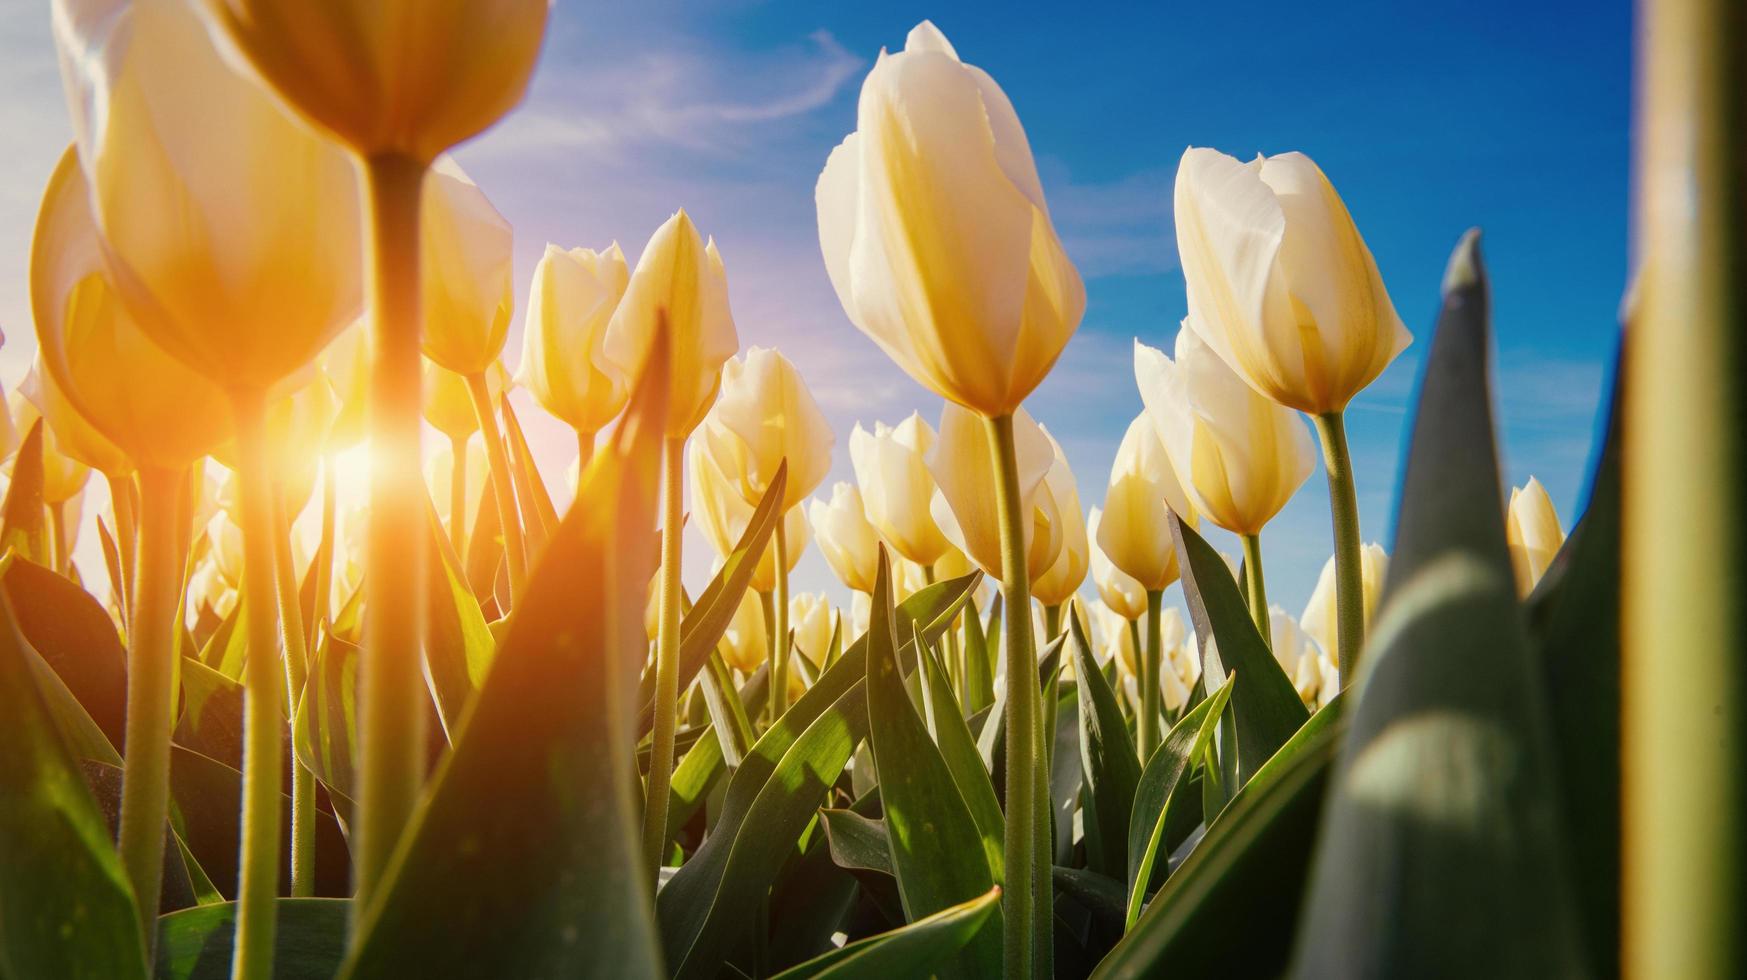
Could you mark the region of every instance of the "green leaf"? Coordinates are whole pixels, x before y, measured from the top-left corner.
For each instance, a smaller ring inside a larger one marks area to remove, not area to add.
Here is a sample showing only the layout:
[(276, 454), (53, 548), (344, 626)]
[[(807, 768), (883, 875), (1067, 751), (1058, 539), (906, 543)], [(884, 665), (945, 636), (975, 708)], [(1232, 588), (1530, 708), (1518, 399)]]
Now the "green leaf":
[(0, 508), (0, 553), (10, 552), (38, 564), (45, 564), (50, 558), (43, 495), (43, 420), (39, 418), (32, 425), (15, 454), (4, 504)]
[(500, 401), (505, 433), (505, 437), (512, 463), (512, 478), (530, 545), (530, 555), (537, 555), (559, 523), (559, 518), (549, 492), (540, 474), (518, 419), (509, 399), (503, 396)]
[[(1183, 589), (1198, 640), (1202, 645), (1204, 690), (1211, 690), (1230, 673), (1242, 674), (1245, 681), (1234, 691), (1229, 722), (1223, 730), (1236, 735), (1236, 785), (1221, 788), (1227, 798), (1249, 780), (1308, 719), (1308, 711), (1254, 623), (1226, 562), (1194, 529), (1183, 524), (1173, 512), (1168, 519), (1176, 542)], [(1222, 753), (1229, 750), (1230, 738), (1222, 735)]]
[(1, 581), (12, 606), (17, 627), (28, 645), (52, 668), (113, 745), (122, 745), (125, 726), (126, 698), (126, 653), (108, 611), (90, 594), (70, 580), (39, 564), (16, 558), (7, 567)]
[(1089, 870), (1056, 865), (1052, 867), (1052, 880), (1058, 889), (1071, 897), (1105, 925), (1119, 934), (1124, 926), (1126, 910), (1126, 894), (1122, 883), (1105, 875)]
[(480, 605), (438, 519), (434, 507), (426, 497), (428, 559), (425, 656), (427, 682), (445, 732), (452, 741), (464, 711), (483, 682), (496, 650), (496, 642)]
[(1443, 308), (1424, 370), (1401, 492), (1397, 535), (1377, 618), (1353, 683), (1358, 692), (1323, 823), (1294, 969), (1306, 976), (1504, 975), (1573, 976), (1588, 973), (1580, 948), (1541, 679), (1532, 659), (1507, 547), (1488, 384), (1488, 301), (1475, 232), (1467, 234), (1451, 259)]
[(668, 810), (667, 839), (672, 840), (703, 804), (707, 795), (727, 770), (724, 763), (721, 739), (715, 737), (712, 726), (697, 738), (676, 767), (670, 783), (670, 800)]
[(6, 747), (0, 753), (0, 975), (16, 978), (55, 977), (143, 977), (146, 973), (144, 948), (133, 897), (106, 824), (40, 690), (27, 645), (19, 631), (9, 601), (0, 598), (0, 743)]
[[(897, 654), (889, 565), (882, 550), (872, 601), (873, 613), (868, 636), (866, 695), (870, 735), (889, 847), (906, 916), (914, 921), (987, 892), (995, 884), (982, 844), (982, 836), (946, 764), (919, 717), (904, 686)], [(998, 976), (1001, 962), (1000, 936), (978, 941), (945, 972), (953, 976)]]
[(729, 670), (718, 651), (712, 650), (706, 659), (707, 669), (702, 673), (701, 690), (719, 743), (721, 756), (728, 768), (737, 768), (756, 738), (745, 707), (734, 688)]
[[(278, 980), (328, 980), (340, 965), (345, 946), (349, 900), (334, 898), (280, 898), (276, 900), (273, 973)], [(159, 980), (225, 980), (229, 978), (235, 929), (235, 902), (199, 906), (159, 917), (155, 977)]]
[[(676, 977), (714, 976), (735, 942), (749, 934), (759, 903), (807, 826), (814, 820), (819, 803), (867, 731), (866, 701), (862, 686), (866, 675), (867, 637), (853, 644), (756, 742), (730, 781), (720, 815), (705, 842), (658, 893), (657, 908), (668, 969)], [(923, 588), (898, 608), (904, 619), (924, 625), (925, 638), (937, 637), (968, 598), (981, 576), (975, 574)]]
[(1081, 774), (1087, 797), (1085, 830), (1090, 869), (1119, 881), (1128, 877), (1128, 854), (1122, 844), (1128, 839), (1129, 815), (1134, 806), (1136, 787), (1142, 775), (1135, 748), (1115, 698), (1093, 658), (1090, 644), (1077, 616), (1070, 616), (1069, 637), (1076, 666)]
[(1234, 798), (1146, 907), (1132, 929), (1100, 963), (1094, 978), (1145, 977), (1170, 973), (1188, 976), (1279, 976), (1286, 967), (1327, 783), (1344, 729), (1343, 694), (1313, 716)]
[(667, 357), (655, 352), (612, 442), (590, 465), (578, 494), (592, 506), (573, 508), (561, 522), (532, 574), (482, 688), (460, 725), (451, 751), (416, 810), (372, 904), (361, 913), (341, 977), (434, 976), (474, 963), (502, 976), (560, 975), (647, 976), (660, 971), (649, 898), (650, 874), (638, 858), (630, 710), (635, 665), (644, 658), (643, 599), (656, 557), (644, 545), (655, 522)]
[(184, 658), (179, 667), (183, 709), (176, 723), (173, 736), (177, 743), (235, 768), (240, 767), (242, 758), (243, 712), (243, 689), (241, 683), (191, 658)]
[(240, 598), (203, 644), (197, 658), (200, 662), (232, 679), (240, 682), (247, 635), (247, 630), (244, 621), (245, 605)]
[(487, 479), (484, 483), (479, 504), (466, 547), (465, 563), (466, 577), (470, 590), (479, 600), (488, 620), (499, 618), (503, 612), (496, 600), (496, 584), (506, 573), (504, 567), (506, 560), (496, 502), (495, 482)]
[(989, 772), (985, 769), (974, 739), (958, 703), (953, 697), (949, 680), (933, 649), (924, 643), (921, 647), (924, 670), (929, 678), (928, 691), (933, 710), (935, 740), (956, 787), (968, 808), (982, 839), (985, 858), (995, 884), (1003, 880), (1005, 820)]
[(1214, 693), (1186, 713), (1172, 728), (1142, 774), (1136, 793), (1128, 831), (1128, 894), (1124, 922), (1124, 929), (1132, 929), (1139, 916), (1143, 902), (1156, 876), (1157, 859), (1164, 841), (1172, 807), (1179, 799), (1178, 789), (1186, 785), (1195, 761), (1205, 753), (1233, 690), (1238, 675), (1231, 673)]
[(981, 620), (974, 612), (963, 617), (963, 638), (965, 646), (966, 691), (967, 695), (965, 708), (968, 714), (973, 715), (994, 703), (993, 666), (990, 644), (984, 633)]
[(353, 645), (323, 632), (293, 719), (293, 743), (298, 759), (326, 788), (340, 819), (349, 824), (357, 793), (356, 768), (358, 755), (356, 691), (360, 650)]
[(882, 820), (867, 817), (848, 809), (822, 808), (820, 812), (833, 861), (841, 868), (854, 871), (868, 871), (891, 875), (895, 875), (885, 825)]
[(998, 887), (968, 901), (945, 909), (901, 928), (856, 942), (778, 974), (775, 980), (806, 980), (810, 978), (829, 978), (833, 980), (887, 980), (894, 977), (925, 976), (937, 971), (950, 958), (985, 934), (984, 929), (999, 905), (1000, 891)]

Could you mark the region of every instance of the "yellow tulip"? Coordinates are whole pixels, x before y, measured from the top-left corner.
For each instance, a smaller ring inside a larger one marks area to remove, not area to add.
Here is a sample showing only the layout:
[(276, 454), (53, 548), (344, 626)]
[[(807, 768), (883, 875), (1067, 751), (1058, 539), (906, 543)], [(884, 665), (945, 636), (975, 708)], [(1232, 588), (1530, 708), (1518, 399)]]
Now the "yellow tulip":
[[(1334, 662), (1338, 664), (1336, 625), (1336, 561), (1332, 556), (1324, 565), (1310, 599), (1300, 617), (1301, 627)], [(1360, 550), (1364, 622), (1369, 625), (1374, 615), (1387, 572), (1388, 555), (1380, 545), (1371, 542)]]
[(579, 432), (596, 433), (621, 413), (630, 390), (624, 376), (604, 360), (604, 339), (607, 326), (627, 287), (629, 272), (625, 258), (617, 242), (602, 252), (581, 248), (566, 250), (550, 244), (536, 267), (529, 292), (518, 380), (544, 409)]
[(1122, 676), (1136, 676), (1138, 661), (1134, 631), (1130, 629), (1130, 620), (1108, 606), (1101, 604), (1093, 607), (1093, 615), (1101, 661), (1107, 663), (1114, 659)]
[(55, 452), (110, 477), (120, 477), (132, 472), (133, 465), (128, 455), (96, 429), (70, 400), (64, 391), (48, 371), (39, 352), (19, 391), (40, 414), (45, 423), (45, 439), (52, 433)]
[(1279, 605), (1271, 605), (1269, 609), (1270, 643), (1273, 654), (1286, 676), (1293, 684), (1301, 699), (1308, 704), (1315, 704), (1321, 681), (1320, 648), (1294, 618)]
[(760, 597), (754, 590), (747, 590), (723, 634), (720, 648), (726, 663), (746, 674), (751, 674), (767, 661), (768, 645), (767, 627)]
[(670, 437), (684, 437), (697, 427), (716, 398), (724, 363), (737, 351), (739, 343), (729, 304), (725, 268), (712, 238), (706, 245), (683, 209), (658, 228), (643, 251), (608, 326), (602, 347), (606, 362), (623, 377), (637, 377), (661, 316), (665, 316), (672, 353), (667, 431)]
[[(691, 476), (691, 516), (717, 553), (726, 558), (748, 526), (755, 508), (742, 498), (736, 483), (725, 476), (719, 461), (709, 452), (705, 440), (693, 440), (688, 447), (688, 466)], [(787, 545), (787, 570), (792, 571), (804, 551), (807, 540), (807, 520), (802, 508), (797, 507), (785, 512), (783, 527)], [(768, 540), (750, 581), (754, 591), (767, 592), (775, 588), (776, 570), (773, 541)]]
[(369, 375), (369, 337), (367, 320), (357, 320), (343, 330), (318, 358), (318, 370), (327, 380), (339, 409), (329, 434), (328, 451), (335, 452), (357, 445), (365, 439)]
[[(330, 384), (317, 374), (291, 393), (275, 399), (268, 404), (266, 412), (267, 457), (273, 482), (286, 508), (288, 518), (294, 519), (302, 510), (313, 492), (322, 454), (340, 407)], [(215, 450), (214, 457), (234, 470), (238, 462), (238, 448), (232, 443)]]
[(793, 635), (795, 649), (816, 667), (822, 667), (835, 627), (835, 619), (827, 597), (822, 593), (799, 593), (791, 598), (789, 609), (789, 626)]
[(486, 129), (519, 102), (526, 90), (544, 35), (550, 0), (255, 0), (202, 0), (255, 68), (297, 109), (364, 155), (401, 154), (423, 162)]
[[(423, 415), (428, 423), (451, 439), (467, 437), (479, 431), (479, 420), (465, 376), (426, 360), (423, 389)], [(501, 363), (494, 361), (485, 373), (488, 391), (492, 404), (497, 404), (505, 389), (507, 377)]]
[(930, 506), (936, 488), (926, 460), (937, 439), (934, 430), (918, 413), (914, 413), (894, 428), (877, 421), (871, 433), (857, 424), (850, 437), (850, 456), (869, 520), (885, 542), (901, 557), (917, 564), (932, 565), (953, 548), (931, 515)]
[(1174, 199), (1178, 247), (1187, 287), (1191, 326), (1252, 388), (1281, 404), (1316, 416), (1342, 411), (1412, 340), (1391, 304), (1375, 262), (1335, 189), (1315, 163), (1298, 152), (1244, 162), (1210, 149), (1189, 148), (1179, 164)]
[(1174, 512), (1184, 521), (1194, 527), (1197, 517), (1180, 484), (1150, 419), (1144, 413), (1130, 424), (1117, 451), (1097, 532), (1099, 547), (1117, 568), (1140, 583), (1147, 592), (1161, 591), (1177, 579), (1179, 573), (1177, 556), (1167, 519), (1167, 511)]
[(1026, 136), (1010, 101), (985, 71), (962, 63), (946, 38), (926, 20), (909, 33), (903, 53), (882, 55), (862, 85), (856, 129), (831, 154), (815, 188), (820, 238), (827, 271), (848, 318), (918, 382), (942, 397), (991, 418), (1012, 413), (1044, 378), (1079, 324), (1086, 303), (1083, 283), (1056, 236)]
[[(445, 526), (449, 526), (453, 518), (451, 512), (454, 453), (451, 446), (439, 446), (424, 463), (427, 488), (439, 518)], [(487, 478), (487, 464), (485, 451), (478, 440), (468, 439), (465, 445), (465, 453), (462, 521), (464, 530), (478, 510)]]
[[(936, 485), (930, 513), (947, 538), (988, 574), (999, 578), (1002, 568), (999, 525), (996, 504), (996, 472), (989, 450), (984, 421), (971, 411), (950, 401), (943, 406), (939, 438), (926, 459)], [(1055, 460), (1049, 437), (1022, 407), (1014, 415), (1020, 512), (1036, 515), (1040, 498), (1054, 502), (1044, 481)], [(1061, 522), (1047, 519), (1027, 521), (1024, 536), (1029, 573), (1034, 580), (1054, 562), (1061, 548)]]
[(115, 285), (141, 329), (172, 355), (224, 388), (263, 390), (308, 364), (358, 313), (361, 305), (360, 194), (357, 171), (345, 151), (299, 122), (257, 81), (227, 64), (189, 0), (54, 0), (54, 24), (82, 167), (90, 184), (94, 218), (108, 249)]
[(1258, 535), (1312, 473), (1317, 459), (1309, 431), (1297, 413), (1259, 395), (1236, 375), (1186, 322), (1177, 334), (1175, 362), (1158, 349), (1134, 342), (1135, 375), (1146, 409), (1188, 499), (1199, 514), (1215, 524), (1240, 535)]
[[(27, 385), (23, 385), (8, 398), (8, 405), (13, 424), (21, 439), (26, 438), (32, 426), (42, 420), (41, 448), (43, 467), (43, 485), (42, 492), (44, 503), (52, 506), (66, 503), (82, 491), (90, 475), (90, 466), (64, 453), (60, 447), (60, 441), (52, 426), (27, 396), (28, 378)], [(9, 463), (9, 468), (16, 465), (16, 455)]]
[(754, 346), (741, 357), (730, 358), (722, 368), (719, 398), (708, 412), (701, 436), (748, 504), (756, 505), (786, 459), (788, 465), (783, 506), (785, 512), (803, 502), (817, 487), (829, 469), (834, 435), (795, 366), (779, 352)]
[(878, 533), (866, 517), (862, 496), (853, 483), (836, 482), (829, 502), (814, 500), (808, 504), (809, 523), (820, 551), (839, 580), (847, 587), (857, 592), (871, 593), (874, 587), (880, 546)]
[(1104, 606), (1126, 621), (1136, 621), (1146, 614), (1148, 606), (1147, 590), (1135, 579), (1116, 567), (1098, 544), (1101, 509), (1094, 507), (1090, 512), (1087, 523), (1090, 573)]
[(1538, 582), (1564, 542), (1565, 534), (1549, 495), (1537, 479), (1531, 476), (1526, 486), (1512, 489), (1508, 506), (1507, 537), (1513, 566), (1521, 595), (1527, 596)]
[(498, 363), (513, 311), (512, 260), (512, 228), (453, 159), (446, 156), (436, 161), (422, 184), (420, 276), (423, 318), (422, 349), (427, 358), (461, 375), (477, 374)]
[[(101, 443), (85, 461), (108, 473), (120, 472), (109, 448), (142, 465), (179, 468), (203, 456), (230, 437), (230, 413), (221, 390), (169, 355), (147, 338), (125, 310), (109, 276), (101, 242), (90, 211), (88, 187), (71, 148), (56, 167), (43, 200), (31, 248), (30, 287), (45, 397), (51, 405), (63, 395)], [(63, 448), (76, 455), (89, 438), (67, 437)], [(76, 423), (55, 421), (63, 411), (43, 408), (57, 429), (63, 432)]]
[(1053, 463), (1045, 478), (1044, 485), (1050, 504), (1049, 517), (1058, 527), (1061, 542), (1058, 556), (1031, 584), (1033, 597), (1045, 606), (1059, 605), (1072, 598), (1086, 578), (1089, 564), (1089, 540), (1074, 477), (1060, 445), (1041, 425), (1053, 453)]

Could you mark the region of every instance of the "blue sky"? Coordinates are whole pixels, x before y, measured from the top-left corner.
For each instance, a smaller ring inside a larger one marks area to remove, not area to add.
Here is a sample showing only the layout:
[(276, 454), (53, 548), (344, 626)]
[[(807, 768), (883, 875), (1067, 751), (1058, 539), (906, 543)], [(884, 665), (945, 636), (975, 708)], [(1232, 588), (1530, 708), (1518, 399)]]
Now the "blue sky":
[[(859, 82), (882, 46), (898, 47), (917, 20), (932, 18), (967, 60), (988, 70), (1011, 96), (1030, 137), (1058, 229), (1086, 280), (1090, 304), (1079, 333), (1029, 407), (1065, 444), (1087, 506), (1098, 504), (1117, 441), (1140, 404), (1131, 376), (1130, 339), (1167, 346), (1185, 309), (1169, 208), (1175, 164), (1186, 145), (1208, 145), (1241, 157), (1301, 149), (1319, 162), (1348, 202), (1416, 344), (1355, 404), (1350, 416), (1365, 538), (1387, 541), (1406, 408), (1435, 312), (1444, 259), (1464, 228), (1481, 225), (1493, 278), (1499, 391), (1508, 478), (1539, 476), (1568, 520), (1580, 494), (1626, 275), (1630, 11), (1626, 1), (1425, 5), (1392, 3), (1098, 4), (700, 2), (558, 3), (529, 101), (457, 156), (517, 230), (517, 281), (524, 284), (546, 241), (599, 247), (616, 238), (634, 258), (651, 231), (680, 205), (721, 245), (742, 343), (781, 347), (807, 374), (839, 437), (831, 479), (850, 479), (847, 436), (855, 419), (896, 421), (914, 408), (935, 420), (939, 407), (844, 319), (819, 260), (812, 191), (829, 149), (853, 128)], [(23, 260), (36, 199), (67, 133), (44, 3), (0, 0), (0, 128), (18, 150), (0, 160), (1, 380), (16, 383), (29, 356)], [(1318, 473), (1264, 535), (1271, 596), (1296, 613), (1330, 548), (1325, 491)], [(561, 481), (568, 439), (557, 427), (530, 424), (552, 480)], [(801, 588), (836, 587), (816, 553), (800, 568)], [(692, 536), (687, 578), (700, 587), (709, 561), (706, 544)], [(506, 357), (517, 363), (519, 325)]]

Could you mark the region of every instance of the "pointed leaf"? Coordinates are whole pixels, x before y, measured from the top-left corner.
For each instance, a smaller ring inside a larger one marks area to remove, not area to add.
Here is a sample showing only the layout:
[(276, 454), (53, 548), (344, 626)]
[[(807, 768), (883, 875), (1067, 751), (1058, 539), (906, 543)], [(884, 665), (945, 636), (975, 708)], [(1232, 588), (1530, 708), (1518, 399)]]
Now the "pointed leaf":
[(887, 980), (894, 977), (926, 976), (940, 971), (948, 959), (987, 933), (987, 926), (999, 906), (1000, 889), (996, 886), (984, 894), (892, 931), (849, 944), (777, 975), (776, 980), (807, 980), (811, 978), (830, 978), (834, 980)]
[[(349, 900), (332, 898), (280, 898), (276, 900), (274, 974), (281, 978), (330, 978), (340, 963), (345, 945)], [(228, 980), (235, 932), (235, 902), (200, 906), (159, 917), (155, 980)]]
[(930, 680), (929, 693), (936, 722), (934, 729), (936, 743), (981, 835), (986, 860), (996, 883), (1001, 881), (1005, 857), (1004, 846), (1005, 821), (989, 772), (985, 769), (974, 739), (958, 704), (954, 699), (945, 671), (931, 647), (922, 644), (923, 666)]
[(0, 508), (0, 553), (10, 552), (38, 564), (46, 564), (50, 557), (43, 495), (43, 420), (39, 418), (32, 425), (13, 458), (13, 463), (4, 503)]
[(425, 662), (427, 683), (444, 730), (452, 740), (463, 714), (486, 675), (496, 651), (496, 641), (430, 501), (426, 497), (427, 525), (427, 581)]
[(1080, 768), (1085, 790), (1092, 798), (1086, 806), (1088, 850), (1090, 856), (1094, 834), (1098, 840), (1096, 860), (1089, 869), (1117, 880), (1128, 879), (1128, 824), (1142, 770), (1136, 752), (1113, 692), (1109, 689), (1093, 657), (1089, 641), (1077, 616), (1071, 616), (1068, 635), (1075, 660), (1080, 730)]
[(1205, 753), (1233, 690), (1238, 675), (1231, 674), (1213, 694), (1187, 713), (1172, 728), (1147, 766), (1138, 785), (1128, 830), (1129, 880), (1124, 930), (1133, 928), (1154, 878), (1172, 807), (1179, 800), (1179, 791), (1186, 786), (1195, 761)]

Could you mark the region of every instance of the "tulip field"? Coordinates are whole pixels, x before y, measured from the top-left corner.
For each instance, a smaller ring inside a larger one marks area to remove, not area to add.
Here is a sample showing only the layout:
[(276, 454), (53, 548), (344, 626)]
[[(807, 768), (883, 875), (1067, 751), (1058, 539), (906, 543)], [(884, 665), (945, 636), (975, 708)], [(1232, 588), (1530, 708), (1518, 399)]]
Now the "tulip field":
[[(929, 394), (925, 410), (832, 431), (821, 392), (730, 303), (733, 249), (679, 208), (638, 247), (547, 244), (528, 281), (512, 282), (512, 228), (450, 153), (521, 102), (546, 45), (549, 0), (51, 0), (53, 34), (73, 137), (41, 192), (26, 270), (36, 356), (0, 427), (0, 978), (368, 978), (1727, 977), (1747, 970), (1747, 277), (1747, 25), (1728, 0), (1641, 0), (1633, 280), (1578, 507), (1562, 518), (1538, 479), (1512, 488), (1501, 470), (1492, 304), (1481, 232), (1453, 227), (1435, 320), (1406, 324), (1334, 172), (1296, 151), (1244, 159), (1196, 144), (1177, 160), (1169, 213), (1187, 305), (1132, 346), (1133, 416), (1107, 473), (1076, 473), (1033, 396), (1076, 336), (1089, 299), (1014, 99), (928, 20), (867, 67), (837, 148), (816, 162), (817, 257), (848, 323)], [(1300, 613), (1271, 600), (1263, 531), (1308, 483), (1329, 497), (1314, 594)], [(1348, 443), (1348, 407), (1410, 348), (1421, 366), (1400, 425), (1400, 472), (1367, 466)], [(536, 466), (532, 424), (575, 434), (564, 486)], [(96, 553), (74, 552), (84, 489), (106, 482)], [(1360, 525), (1360, 487), (1394, 501), (1392, 526)], [(709, 577), (684, 576), (689, 523), (713, 551)], [(813, 551), (838, 591), (801, 591), (794, 570)]]

